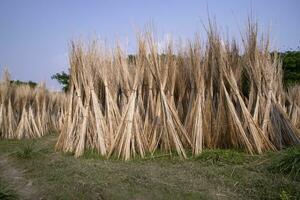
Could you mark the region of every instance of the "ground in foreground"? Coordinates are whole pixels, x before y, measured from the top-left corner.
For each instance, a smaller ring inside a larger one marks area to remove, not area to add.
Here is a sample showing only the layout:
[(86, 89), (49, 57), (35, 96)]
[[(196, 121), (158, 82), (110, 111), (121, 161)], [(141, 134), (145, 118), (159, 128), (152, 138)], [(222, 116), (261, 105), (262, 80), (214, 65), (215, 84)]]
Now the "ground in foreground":
[[(53, 151), (57, 136), (51, 135), (35, 140), (0, 140), (0, 199), (131, 199), (296, 199), (300, 197), (300, 182), (298, 173), (284, 173), (286, 168), (282, 164), (282, 158), (292, 151), (299, 153), (300, 148), (296, 147), (281, 152), (269, 153), (258, 156), (251, 156), (234, 150), (206, 150), (200, 157), (181, 160), (177, 157), (164, 154), (158, 154), (153, 157), (149, 156), (145, 159), (137, 159), (127, 162), (115, 160), (107, 160), (100, 158), (93, 152), (88, 152), (81, 158), (75, 159), (72, 155)], [(299, 170), (299, 162), (292, 166), (294, 172)], [(282, 170), (278, 170), (278, 166), (283, 166)]]

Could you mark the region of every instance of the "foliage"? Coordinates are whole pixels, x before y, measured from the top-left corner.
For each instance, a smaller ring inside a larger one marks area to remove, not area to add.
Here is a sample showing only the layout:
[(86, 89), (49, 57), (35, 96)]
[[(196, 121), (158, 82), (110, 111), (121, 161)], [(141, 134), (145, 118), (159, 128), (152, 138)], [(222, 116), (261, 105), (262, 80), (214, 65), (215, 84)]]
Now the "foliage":
[(281, 58), (282, 56), (282, 60), (284, 75), (284, 82), (286, 86), (290, 85), (299, 84), (300, 82), (300, 50), (296, 51), (289, 51), (282, 53), (280, 53)]
[(58, 81), (60, 85), (61, 84), (62, 86), (62, 90), (65, 92), (67, 92), (69, 88), (69, 85), (70, 75), (63, 71), (61, 73), (57, 73), (51, 76), (51, 79), (54, 79)]
[(13, 85), (14, 84), (18, 86), (23, 85), (28, 85), (33, 88), (37, 86), (37, 83), (32, 81), (24, 82), (25, 81), (16, 80), (12, 80), (10, 81)]
[(132, 64), (134, 64), (136, 61), (136, 55), (131, 54), (127, 56), (129, 57), (127, 58), (129, 63)]

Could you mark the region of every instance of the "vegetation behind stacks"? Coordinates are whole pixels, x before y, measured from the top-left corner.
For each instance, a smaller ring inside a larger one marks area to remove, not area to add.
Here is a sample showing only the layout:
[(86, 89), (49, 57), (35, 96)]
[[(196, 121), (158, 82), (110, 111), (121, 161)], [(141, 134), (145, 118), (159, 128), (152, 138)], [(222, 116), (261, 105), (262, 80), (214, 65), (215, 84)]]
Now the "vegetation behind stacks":
[(282, 58), (284, 74), (284, 83), (286, 86), (297, 85), (295, 84), (300, 84), (300, 49), (296, 50), (298, 51), (289, 51), (282, 53), (280, 53), (281, 58)]

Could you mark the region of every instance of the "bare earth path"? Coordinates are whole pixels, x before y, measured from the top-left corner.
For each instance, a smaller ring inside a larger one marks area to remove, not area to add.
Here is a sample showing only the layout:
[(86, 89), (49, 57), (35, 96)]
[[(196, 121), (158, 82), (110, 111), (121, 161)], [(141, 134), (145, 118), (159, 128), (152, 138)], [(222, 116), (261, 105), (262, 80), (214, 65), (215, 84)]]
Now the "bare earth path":
[(1, 155), (0, 158), (0, 177), (10, 184), (10, 188), (11, 186), (22, 198), (23, 199), (29, 199), (27, 200), (35, 199), (39, 199), (38, 196), (37, 189), (33, 186), (32, 181), (32, 180), (25, 178), (23, 170), (14, 166), (7, 155)]

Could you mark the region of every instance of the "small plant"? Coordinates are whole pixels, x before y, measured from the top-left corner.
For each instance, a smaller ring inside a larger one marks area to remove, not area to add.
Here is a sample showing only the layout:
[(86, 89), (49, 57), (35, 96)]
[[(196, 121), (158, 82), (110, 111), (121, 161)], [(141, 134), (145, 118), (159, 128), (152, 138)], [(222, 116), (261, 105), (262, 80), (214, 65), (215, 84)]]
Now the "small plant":
[(290, 195), (284, 190), (281, 191), (279, 197), (280, 195), (280, 200), (290, 200)]
[(25, 159), (30, 159), (38, 152), (35, 148), (35, 142), (34, 140), (32, 141), (27, 141), (17, 150), (16, 154), (18, 158)]

